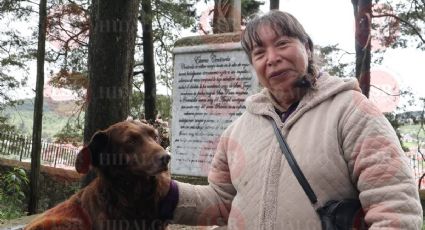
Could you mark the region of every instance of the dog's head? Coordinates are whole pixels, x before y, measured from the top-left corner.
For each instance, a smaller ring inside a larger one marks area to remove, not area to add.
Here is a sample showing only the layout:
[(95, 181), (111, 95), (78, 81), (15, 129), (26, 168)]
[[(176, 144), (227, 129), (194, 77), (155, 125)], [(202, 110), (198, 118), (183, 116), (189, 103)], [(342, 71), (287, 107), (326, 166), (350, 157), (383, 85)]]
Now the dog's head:
[(167, 170), (170, 157), (168, 153), (160, 146), (157, 131), (152, 127), (139, 121), (131, 121), (118, 122), (105, 130), (96, 132), (89, 143), (81, 150), (77, 156), (76, 165), (77, 172), (82, 173), (87, 173), (90, 167), (90, 165), (102, 173), (107, 173), (111, 175), (117, 174), (122, 175), (124, 174), (153, 176)]

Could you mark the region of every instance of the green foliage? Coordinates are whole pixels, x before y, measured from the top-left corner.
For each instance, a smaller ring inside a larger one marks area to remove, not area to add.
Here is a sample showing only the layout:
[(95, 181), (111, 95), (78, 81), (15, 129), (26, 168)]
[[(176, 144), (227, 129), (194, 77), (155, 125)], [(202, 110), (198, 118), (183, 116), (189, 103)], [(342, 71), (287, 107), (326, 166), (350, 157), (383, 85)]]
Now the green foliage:
[(241, 3), (241, 8), (242, 24), (246, 24), (247, 20), (253, 15), (257, 13), (258, 13), (259, 9), (260, 6), (264, 4), (264, 1), (248, 0), (242, 0)]
[(58, 133), (54, 135), (55, 141), (57, 143), (70, 143), (74, 145), (75, 146), (81, 146), (83, 141), (83, 133), (84, 129), (81, 123), (70, 119), (66, 124)]
[[(157, 95), (156, 99), (157, 109), (158, 118), (154, 121), (150, 123), (153, 127), (157, 129), (159, 134), (161, 147), (162, 146), (164, 149), (170, 146), (170, 133), (167, 121), (171, 118), (171, 100), (170, 96), (162, 95)], [(130, 116), (135, 119), (138, 119), (144, 121), (145, 116), (144, 115), (144, 111), (143, 106), (144, 96), (143, 92), (139, 91), (134, 91), (131, 97), (130, 102)]]
[(422, 0), (385, 0), (387, 1), (379, 0), (374, 0), (372, 6), (372, 35), (375, 42), (379, 42), (379, 45), (385, 48), (379, 52), (384, 52), (386, 47), (399, 48), (404, 48), (410, 46), (414, 46), (425, 51), (425, 2)]
[(5, 103), (0, 103), (0, 132), (4, 133), (7, 132), (17, 132), (18, 128), (11, 120), (7, 113), (5, 112), (11, 108), (22, 105), (23, 103), (23, 101), (19, 100), (10, 100)]
[[(32, 7), (28, 4), (30, 2), (23, 0), (2, 0), (0, 3), (0, 12), (7, 13), (12, 12), (15, 14), (17, 18), (22, 19), (22, 18), (27, 19), (31, 13), (35, 13)], [(0, 18), (1, 20), (3, 15), (4, 17), (4, 14), (0, 14)]]
[[(152, 19), (154, 48), (154, 54), (156, 66), (156, 75), (157, 80), (171, 90), (173, 77), (172, 74), (172, 65), (173, 61), (172, 50), (174, 43), (181, 35), (181, 30), (188, 28), (193, 27), (195, 23), (194, 11), (189, 8), (194, 4), (192, 0), (177, 1), (167, 0), (156, 0), (152, 2)], [(138, 36), (136, 42), (136, 63), (140, 63), (140, 64), (136, 64), (134, 72), (143, 72), (143, 67), (141, 63), (143, 63), (142, 57), (143, 57), (142, 31), (138, 31)], [(138, 84), (144, 82), (137, 76), (135, 76), (134, 81)], [(140, 22), (143, 15), (139, 15)]]
[(16, 127), (12, 125), (10, 119), (6, 114), (6, 110), (19, 105), (23, 103), (15, 98), (16, 90), (26, 85), (25, 82), (27, 81), (29, 74), (29, 61), (35, 58), (35, 44), (31, 42), (31, 36), (23, 35), (21, 31), (16, 29), (13, 23), (21, 21), (28, 21), (28, 19), (33, 13), (31, 6), (28, 5), (28, 2), (19, 0), (5, 0), (0, 2), (0, 22), (2, 25), (0, 33), (0, 132), (5, 132), (16, 131)]
[(401, 123), (400, 125), (399, 119), (399, 115), (395, 113), (386, 113), (384, 114), (394, 129), (399, 140), (400, 144), (402, 147), (403, 151), (408, 152), (409, 150), (408, 146), (406, 146), (401, 137), (402, 137), (402, 133), (400, 131)]
[(349, 60), (344, 60), (344, 56), (350, 58), (350, 55), (354, 55), (338, 48), (338, 43), (333, 45), (329, 45), (323, 47), (315, 46), (316, 52), (315, 54), (318, 60), (318, 64), (320, 68), (327, 72), (332, 76), (345, 77), (354, 76), (354, 64), (351, 59)]
[(9, 123), (9, 118), (5, 116), (1, 115), (0, 116), (0, 132), (10, 132), (16, 129), (17, 128), (13, 125)]
[[(139, 91), (134, 91), (131, 96), (130, 101), (130, 114), (133, 118), (137, 118), (144, 119), (144, 111), (143, 106), (144, 100), (144, 96), (143, 92)], [(171, 98), (170, 96), (162, 95), (157, 95), (156, 101), (157, 107), (157, 114), (162, 116), (162, 119), (167, 120), (171, 118)]]
[[(54, 135), (56, 134), (65, 127), (67, 123), (71, 123), (72, 128), (75, 122), (76, 122), (76, 118), (69, 118), (72, 112), (77, 105), (73, 102), (65, 101), (56, 102), (50, 101), (46, 98), (44, 100), (43, 111), (42, 138), (48, 141), (53, 141)], [(31, 136), (32, 134), (33, 110), (34, 108), (33, 99), (25, 99), (18, 105), (12, 108), (7, 108), (3, 113), (4, 116), (8, 118), (8, 123), (16, 127), (13, 132)], [(79, 117), (84, 117), (83, 112)]]
[(156, 101), (157, 104), (158, 114), (162, 116), (162, 119), (167, 120), (171, 118), (171, 107), (172, 105), (171, 98), (170, 96), (162, 95), (158, 95)]
[(21, 168), (14, 168), (14, 169), (0, 176), (0, 221), (12, 219), (20, 217), (26, 214), (25, 210), (25, 194), (24, 192), (27, 188), (29, 181), (26, 172)]
[[(61, 69), (59, 73), (52, 73), (50, 74), (56, 77), (57, 74), (69, 73), (78, 74), (86, 76), (88, 56), (89, 24), (89, 6), (87, 1), (81, 0), (71, 1), (55, 0), (51, 0), (47, 18), (47, 32), (46, 36), (47, 40), (46, 61), (47, 61)], [(67, 75), (63, 76), (66, 80)]]
[(416, 48), (420, 49), (425, 50), (425, 1), (421, 0), (397, 1), (393, 0), (389, 1), (396, 16), (396, 19), (394, 16), (392, 21), (398, 23), (400, 28), (399, 31), (402, 36), (399, 36), (392, 46), (393, 48), (400, 47), (406, 47), (410, 44), (415, 44)]
[(401, 106), (397, 106), (397, 107), (394, 112), (388, 113), (384, 113), (385, 116), (388, 120), (394, 129), (402, 147), (405, 152), (408, 152), (411, 146), (411, 144), (403, 142), (402, 135), (407, 134), (411, 136), (417, 136), (412, 134), (407, 127), (410, 127), (410, 125), (404, 123), (407, 123), (401, 119), (403, 115), (404, 114), (408, 112), (408, 106), (412, 106), (415, 102), (415, 98), (411, 91), (411, 89), (407, 88), (409, 89), (401, 90), (398, 96), (400, 97), (404, 97), (404, 98), (407, 102), (405, 105)]

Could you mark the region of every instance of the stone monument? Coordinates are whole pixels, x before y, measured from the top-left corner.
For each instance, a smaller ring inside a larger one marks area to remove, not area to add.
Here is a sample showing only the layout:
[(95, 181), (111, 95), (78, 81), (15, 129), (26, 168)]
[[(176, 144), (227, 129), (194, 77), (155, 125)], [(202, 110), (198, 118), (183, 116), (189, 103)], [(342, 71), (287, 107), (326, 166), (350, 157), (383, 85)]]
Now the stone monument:
[(259, 87), (254, 73), (240, 44), (240, 33), (223, 34), (189, 37), (178, 40), (173, 51), (174, 59), (173, 104), (172, 108), (171, 149), (172, 158), (171, 165), (172, 174), (195, 176), (206, 176), (220, 136), (230, 123), (240, 116), (245, 109), (244, 104), (245, 99), (250, 95), (257, 92)]

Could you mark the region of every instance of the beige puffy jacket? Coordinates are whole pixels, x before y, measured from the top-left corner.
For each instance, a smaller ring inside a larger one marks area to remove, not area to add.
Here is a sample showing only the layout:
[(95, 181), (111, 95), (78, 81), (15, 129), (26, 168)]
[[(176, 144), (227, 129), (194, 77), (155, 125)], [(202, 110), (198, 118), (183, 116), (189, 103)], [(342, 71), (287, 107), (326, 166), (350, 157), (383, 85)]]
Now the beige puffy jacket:
[(273, 109), (277, 106), (266, 89), (259, 93), (249, 97), (246, 101), (246, 111), (226, 129), (222, 136), (211, 167), (208, 186), (197, 186), (178, 182), (179, 199), (174, 218), (175, 223), (194, 225), (227, 225), (228, 229), (277, 229), (321, 229), (320, 220), (306, 195), (296, 179), (280, 149), (271, 124), (263, 115), (271, 116), (278, 124), (304, 174), (315, 192), (321, 206), (328, 200), (359, 197), (363, 207), (366, 211), (366, 222), (370, 225), (370, 229), (422, 229), (422, 212), (417, 189), (413, 178), (413, 174), (393, 129), (387, 120), (370, 101), (359, 92), (356, 79), (344, 81), (338, 78), (324, 75), (318, 79), (316, 88), (309, 91), (303, 98), (295, 110), (283, 124)]

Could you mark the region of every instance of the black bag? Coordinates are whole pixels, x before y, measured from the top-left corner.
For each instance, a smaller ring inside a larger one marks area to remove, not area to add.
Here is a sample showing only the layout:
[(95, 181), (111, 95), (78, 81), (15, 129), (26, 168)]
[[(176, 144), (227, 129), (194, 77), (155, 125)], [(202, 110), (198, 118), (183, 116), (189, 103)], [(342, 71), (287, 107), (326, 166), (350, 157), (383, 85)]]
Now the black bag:
[[(364, 220), (364, 213), (360, 201), (357, 199), (345, 199), (337, 201), (335, 200), (328, 201), (324, 206), (317, 209), (316, 211), (320, 218), (323, 230), (349, 230), (353, 229), (360, 230), (368, 229)], [(313, 205), (317, 203), (317, 198), (309, 183), (303, 174), (296, 161), (289, 147), (284, 139), (275, 122), (272, 118), (266, 116), (272, 123), (277, 138), (283, 154), (286, 158), (295, 176)]]
[(339, 201), (335, 200), (328, 201), (324, 206), (319, 208), (316, 210), (319, 215), (321, 222), (323, 230), (343, 230), (354, 229), (361, 230), (368, 229), (364, 221), (364, 213), (362, 209), (360, 201), (357, 199), (344, 199)]

